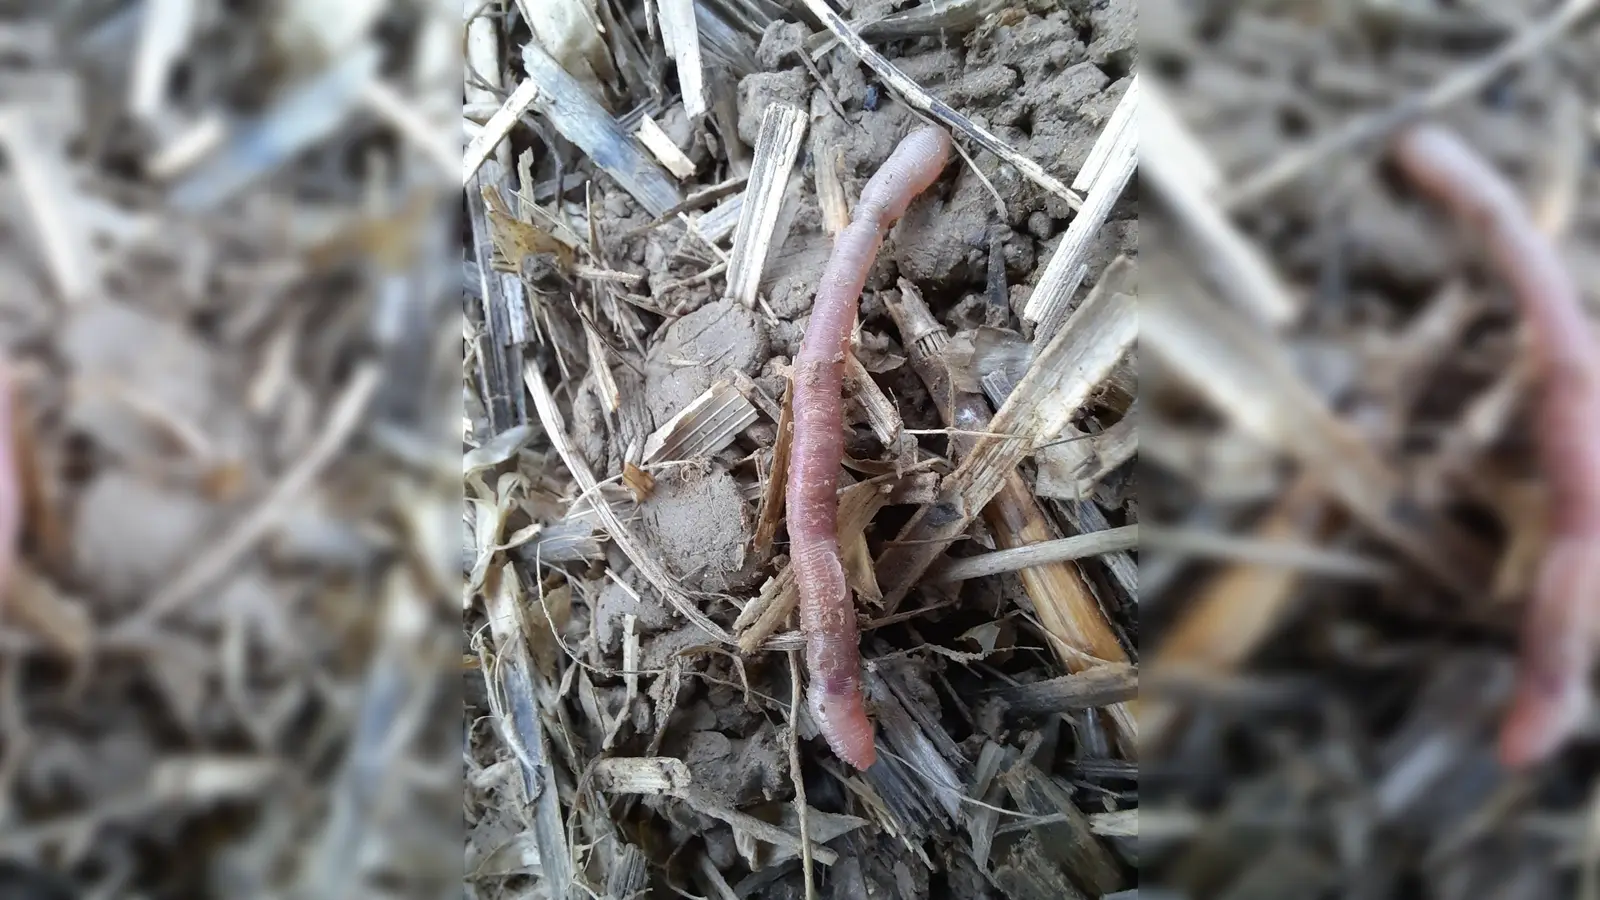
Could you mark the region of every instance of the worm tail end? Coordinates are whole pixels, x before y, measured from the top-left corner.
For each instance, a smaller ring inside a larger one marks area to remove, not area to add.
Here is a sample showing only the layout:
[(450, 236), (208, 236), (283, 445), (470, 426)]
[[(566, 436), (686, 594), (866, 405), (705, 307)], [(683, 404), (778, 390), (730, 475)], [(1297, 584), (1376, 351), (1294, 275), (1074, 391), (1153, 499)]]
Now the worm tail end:
[(1505, 766), (1520, 768), (1541, 762), (1555, 752), (1580, 728), (1592, 704), (1588, 677), (1596, 656), (1596, 606), (1600, 599), (1600, 543), (1590, 536), (1559, 536), (1548, 551), (1524, 624), (1521, 667), (1514, 700), (1500, 732), (1499, 754)]
[(809, 690), (811, 711), (818, 724), (822, 734), (835, 755), (859, 770), (865, 770), (876, 762), (874, 727), (866, 712), (861, 690), (858, 686), (845, 693), (828, 693), (819, 684), (813, 684)]

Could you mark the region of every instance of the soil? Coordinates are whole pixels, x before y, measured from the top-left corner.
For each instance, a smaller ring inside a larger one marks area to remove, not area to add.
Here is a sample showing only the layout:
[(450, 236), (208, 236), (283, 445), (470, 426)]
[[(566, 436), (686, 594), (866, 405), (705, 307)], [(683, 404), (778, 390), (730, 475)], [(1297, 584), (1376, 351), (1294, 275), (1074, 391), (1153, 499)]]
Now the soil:
[[(1523, 418), (1508, 416), (1462, 460), (1449, 450), (1471, 407), (1510, 368), (1515, 352), (1513, 308), (1465, 230), (1406, 188), (1369, 147), (1317, 164), (1285, 189), (1243, 206), (1235, 218), (1308, 310), (1303, 321), (1278, 338), (1322, 397), (1405, 477), (1408, 491), (1483, 542), (1483, 556), (1460, 565), (1495, 561), (1496, 577), (1476, 597), (1451, 597), (1410, 570), (1377, 586), (1309, 574), (1277, 582), (1281, 570), (1204, 562), (1151, 552), (1140, 580), (1147, 667), (1192, 650), (1162, 644), (1225, 586), (1282, 609), (1269, 630), (1236, 649), (1218, 632), (1209, 653), (1244, 651), (1241, 663), (1207, 667), (1173, 695), (1181, 717), (1141, 759), (1141, 890), (1161, 898), (1347, 897), (1526, 898), (1574, 895), (1581, 867), (1590, 867), (1594, 728), (1551, 765), (1516, 775), (1494, 761), (1492, 739), (1508, 694), (1517, 623), (1544, 505), (1522, 501), (1540, 487)], [(1457, 4), (1211, 4), (1160, 2), (1141, 8), (1143, 64), (1158, 75), (1175, 108), (1234, 184), (1361, 113), (1380, 110), (1480, 60), (1522, 23), (1549, 12), (1553, 4), (1528, 2), (1474, 8)], [(1591, 22), (1440, 116), (1512, 178), (1539, 211), (1570, 210), (1559, 239), (1589, 302), (1600, 300), (1600, 161), (1591, 119), (1600, 98), (1600, 33)], [(1297, 496), (1222, 496), (1189, 471), (1150, 462), (1139, 473), (1142, 511), (1148, 518), (1240, 533), (1284, 536), (1277, 522), (1288, 516), (1292, 538), (1384, 559), (1395, 557), (1315, 490)], [(1401, 341), (1406, 329), (1441, 308), (1441, 289), (1453, 281), (1467, 290), (1469, 323), (1435, 349)], [(1242, 437), (1187, 402), (1157, 397), (1156, 423), (1210, 433), (1219, 446)], [(1172, 384), (1147, 365), (1148, 384)]]
[(655, 428), (664, 424), (730, 370), (756, 376), (770, 357), (770, 344), (767, 325), (755, 312), (732, 300), (722, 299), (708, 304), (670, 323), (653, 342), (646, 360), (646, 400)]
[[(1090, 834), (1085, 815), (1128, 808), (1137, 796), (1127, 767), (1094, 774), (1078, 766), (1109, 758), (1094, 714), (1020, 716), (979, 693), (987, 686), (1064, 675), (1014, 574), (916, 591), (902, 609), (929, 608), (878, 626), (862, 636), (874, 696), (930, 760), (895, 759), (856, 774), (832, 757), (805, 711), (791, 708), (791, 662), (783, 651), (730, 652), (678, 615), (614, 543), (578, 561), (542, 565), (525, 553), (516, 567), (539, 623), (553, 622), (561, 635), (552, 670), (532, 679), (573, 844), (576, 875), (603, 896), (628, 896), (618, 885), (707, 896), (805, 897), (804, 868), (793, 847), (769, 843), (716, 805), (798, 832), (796, 778), (805, 789), (809, 832), (838, 857), (814, 868), (823, 897), (1096, 897), (1133, 885), (1131, 843)], [(749, 376), (762, 414), (720, 451), (653, 471), (649, 487), (614, 501), (638, 539), (718, 626), (728, 629), (786, 561), (783, 532), (766, 558), (750, 550), (777, 431), (773, 420), (831, 243), (816, 192), (818, 166), (835, 159), (846, 197), (851, 199), (919, 118), (842, 46), (802, 63), (812, 29), (791, 16), (742, 34), (753, 70), (715, 72), (712, 116), (691, 124), (675, 102), (671, 58), (663, 58), (670, 101), (651, 113), (698, 168), (684, 194), (742, 174), (766, 107), (783, 102), (808, 111), (807, 129), (763, 272), (757, 308), (724, 298), (719, 256), (677, 218), (657, 223), (604, 174), (565, 197), (564, 209), (579, 219), (588, 207), (607, 267), (640, 278), (628, 288), (605, 289), (584, 281), (532, 283), (534, 303), (562, 330), (573, 328), (568, 292), (601, 328), (620, 404), (612, 414), (583, 355), (535, 343), (526, 348), (565, 411), (574, 447), (601, 480), (622, 474), (635, 445), (720, 380)], [(942, 428), (884, 303), (900, 277), (913, 281), (953, 336), (984, 326), (1031, 338), (1018, 312), (1073, 214), (1069, 207), (984, 150), (953, 162), (887, 238), (861, 301), (859, 357), (908, 428)], [(1078, 170), (1125, 90), (1135, 63), (1133, 3), (1031, 0), (937, 36), (876, 42), (911, 79), (1066, 182)], [(467, 707), (476, 790), (469, 795), (469, 888), (477, 897), (562, 896), (541, 865), (504, 866), (498, 849), (529, 829), (506, 821), (529, 813), (507, 781), (511, 755), (482, 698)], [(584, 794), (584, 771), (603, 762), (648, 756), (681, 759), (696, 788), (688, 793)], [(1137, 200), (1131, 188), (1095, 241), (1085, 285), (1092, 285), (1114, 258), (1138, 253)], [(894, 471), (898, 448), (883, 447), (853, 402), (847, 449), (853, 478)], [(535, 180), (554, 189), (556, 173), (593, 170), (570, 144), (532, 138)], [(1134, 605), (1092, 559), (1080, 564), (1128, 634)], [(1056, 852), (1064, 825), (1029, 827), (1027, 816), (1068, 816), (1089, 857)], [(874, 554), (913, 510), (893, 505), (880, 512), (866, 534)], [(973, 796), (964, 804), (926, 773), (946, 766)], [(624, 78), (616, 113), (649, 100)], [(956, 556), (995, 546), (980, 524)], [(846, 16), (885, 15), (900, 4), (853, 4)], [(1133, 519), (1115, 497), (1099, 515), (1117, 525)], [(1074, 533), (1060, 504), (1040, 505), (1064, 535)], [(924, 455), (948, 451), (942, 435), (916, 438)], [(464, 619), (468, 636), (483, 631), (485, 613), (474, 607)], [(643, 854), (645, 876), (628, 875), (634, 854)], [(1095, 407), (1082, 422), (1093, 429), (1108, 411)], [(552, 608), (551, 590), (570, 597), (570, 607)], [(653, 47), (640, 17), (626, 23)], [(979, 802), (1002, 810), (983, 825)], [(798, 740), (799, 776), (789, 761), (791, 740)], [(709, 204), (685, 214), (700, 222)]]

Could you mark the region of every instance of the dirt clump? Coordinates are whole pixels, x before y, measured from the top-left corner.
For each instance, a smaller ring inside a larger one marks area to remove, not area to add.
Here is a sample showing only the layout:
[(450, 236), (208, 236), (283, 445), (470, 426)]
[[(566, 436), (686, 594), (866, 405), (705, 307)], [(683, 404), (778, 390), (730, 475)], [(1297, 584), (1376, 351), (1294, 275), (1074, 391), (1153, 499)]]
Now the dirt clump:
[(644, 528), (668, 565), (690, 585), (702, 590), (727, 591), (740, 584), (746, 563), (745, 548), (751, 525), (745, 501), (732, 474), (715, 465), (703, 472), (688, 467), (656, 479), (654, 492), (640, 507)]
[(770, 343), (766, 324), (756, 313), (731, 299), (725, 298), (711, 303), (673, 322), (651, 348), (645, 362), (647, 404), (658, 428), (733, 369), (754, 376), (767, 359)]

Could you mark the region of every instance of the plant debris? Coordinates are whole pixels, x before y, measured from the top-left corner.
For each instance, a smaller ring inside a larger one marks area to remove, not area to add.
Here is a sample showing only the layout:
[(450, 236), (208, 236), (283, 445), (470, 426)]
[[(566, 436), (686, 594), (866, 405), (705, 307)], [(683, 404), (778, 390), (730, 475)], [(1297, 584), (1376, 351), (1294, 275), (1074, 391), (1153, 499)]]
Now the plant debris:
[[(1109, 446), (1103, 466), (1072, 469), (1082, 503), (1036, 495), (1041, 454), (1072, 435), (1110, 433), (1131, 412), (1137, 191), (1123, 189), (1132, 172), (1133, 5), (1054, 2), (858, 5), (842, 14), (820, 3), (597, 3), (468, 12), (492, 93), (469, 95), (469, 117), (488, 122), (532, 81), (559, 93), (472, 151), (485, 159), (468, 187), (466, 360), (468, 496), (463, 639), (468, 648), (469, 896), (878, 896), (1095, 897), (1133, 887), (1135, 857), (1126, 820), (1094, 818), (1133, 810), (1136, 509), (1122, 490), (1136, 445)], [(793, 438), (795, 363), (823, 266), (870, 176), (925, 114), (949, 127), (958, 153), (889, 234), (869, 271), (845, 362), (837, 538), (858, 621), (866, 700), (877, 732), (878, 761), (858, 772), (830, 753), (804, 696), (793, 559), (784, 525)], [(1039, 328), (1022, 317), (1050, 259), (1065, 252), (1079, 281), (1046, 288)], [(985, 396), (986, 358), (946, 359), (946, 345), (977, 348), (979, 332), (1015, 375)], [(1092, 218), (1069, 184), (1094, 159)], [(557, 240), (499, 239), (532, 228)]]

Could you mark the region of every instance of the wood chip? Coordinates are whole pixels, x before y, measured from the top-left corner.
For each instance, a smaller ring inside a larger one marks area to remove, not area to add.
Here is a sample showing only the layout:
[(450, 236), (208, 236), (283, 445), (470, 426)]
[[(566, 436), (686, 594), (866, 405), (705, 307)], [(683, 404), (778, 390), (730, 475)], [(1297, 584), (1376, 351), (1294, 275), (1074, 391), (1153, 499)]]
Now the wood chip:
[(50, 147), (35, 114), (25, 108), (13, 106), (0, 111), (0, 142), (29, 212), (61, 301), (70, 305), (91, 298), (100, 291), (100, 262), (93, 252), (79, 212), (80, 200), (59, 154)]
[(939, 582), (954, 582), (1032, 567), (1132, 549), (1139, 548), (1139, 525), (1129, 525), (1006, 550), (1002, 550), (956, 560), (936, 570), (932, 577)]
[(717, 244), (734, 233), (742, 218), (745, 199), (743, 193), (726, 198), (714, 207), (693, 220), (695, 232), (709, 243)]
[(548, 749), (543, 722), (539, 714), (534, 681), (537, 669), (523, 621), (524, 595), (514, 566), (502, 565), (486, 593), (486, 611), (496, 648), (494, 664), (482, 667), (500, 734), (519, 765), (526, 806), (520, 813), (531, 821), (546, 878), (554, 885), (568, 885), (573, 877), (554, 766), (547, 754)]
[(601, 399), (608, 413), (615, 413), (620, 405), (620, 394), (608, 362), (607, 349), (593, 325), (585, 319), (583, 323), (589, 360), (589, 371), (597, 387)]
[(1135, 73), (1123, 95), (1092, 147), (1072, 185), (1073, 189), (1079, 191), (1090, 191), (1095, 182), (1101, 180), (1106, 166), (1112, 162), (1117, 154), (1130, 148), (1137, 154), (1137, 134), (1141, 111), (1139, 105), (1143, 81), (1141, 74)]
[(632, 462), (625, 462), (622, 477), (624, 485), (636, 501), (641, 503), (653, 493), (655, 484), (654, 477), (648, 472), (640, 468)]
[(677, 794), (684, 792), (693, 782), (689, 768), (682, 760), (668, 757), (634, 758), (613, 757), (597, 760), (590, 773), (598, 790), (608, 794), (644, 794), (648, 795)]
[(1094, 834), (1104, 836), (1138, 838), (1138, 809), (1129, 809), (1110, 812), (1090, 814), (1089, 819), (1091, 830)]
[(851, 528), (840, 528), (839, 535), (842, 562), (848, 587), (854, 592), (858, 600), (874, 606), (882, 601), (882, 595), (873, 566), (871, 553), (866, 540), (865, 528), (888, 501), (889, 485), (863, 482), (848, 487), (839, 492), (840, 520)]
[(1157, 141), (1164, 142), (1171, 151), (1162, 157), (1172, 168), (1172, 176), (1190, 186), (1194, 190), (1207, 195), (1219, 190), (1227, 183), (1220, 167), (1200, 139), (1183, 123), (1165, 90), (1153, 83), (1141, 86), (1143, 97), (1140, 107), (1139, 125), (1144, 134), (1145, 144), (1141, 149), (1141, 156), (1154, 149), (1151, 144)]
[(673, 175), (680, 179), (688, 179), (696, 173), (694, 164), (650, 116), (646, 115), (641, 118), (640, 127), (635, 133), (641, 142)]
[(913, 784), (949, 822), (957, 820), (961, 812), (964, 779), (936, 743), (941, 738), (949, 740), (941, 727), (934, 734), (924, 729), (881, 674), (870, 669), (865, 674), (866, 687), (877, 714), (877, 724), (883, 739), (893, 751), (894, 765), (908, 767), (914, 774)]
[(497, 433), (508, 431), (527, 421), (525, 392), (520, 389), (519, 377), (526, 334), (526, 324), (520, 312), (526, 307), (525, 288), (520, 277), (512, 273), (496, 271), (493, 264), (497, 240), (503, 240), (491, 222), (491, 204), (504, 200), (498, 190), (502, 174), (497, 160), (486, 165), (474, 178), (467, 191), (468, 217), (471, 230), (485, 330), (477, 342), (481, 359), (479, 388), (488, 408), (489, 427)]
[[(864, 40), (878, 42), (909, 38), (961, 34), (972, 30), (990, 16), (1005, 8), (1007, 0), (950, 0), (950, 2), (922, 3), (907, 9), (861, 25), (858, 32)], [(819, 33), (815, 37), (833, 40), (830, 35)]]
[(461, 154), (460, 143), (454, 134), (441, 134), (437, 126), (419, 111), (419, 99), (407, 95), (384, 78), (373, 78), (362, 87), (361, 100), (367, 109), (389, 125), (402, 137), (434, 164), (446, 184), (455, 175)]
[(607, 28), (596, 6), (587, 0), (516, 0), (516, 5), (537, 43), (548, 51), (564, 69), (576, 79), (591, 96), (603, 96), (607, 85), (616, 83), (618, 76), (603, 30)]
[[(1046, 341), (1067, 315), (1072, 293), (1083, 277), (1081, 273), (1093, 243), (1138, 166), (1139, 139), (1138, 129), (1124, 122), (1123, 127), (1115, 132), (1109, 125), (1102, 133), (1094, 148), (1098, 152), (1102, 144), (1110, 145), (1104, 150), (1083, 205), (1058, 243), (1023, 311), (1023, 318), (1039, 325), (1038, 338)], [(1122, 115), (1123, 107), (1136, 103), (1138, 95), (1131, 87), (1115, 112)]]
[(729, 261), (726, 294), (753, 308), (780, 212), (788, 191), (790, 176), (806, 127), (806, 119), (802, 109), (775, 102), (764, 110), (752, 165)]
[(147, 121), (154, 119), (164, 106), (169, 78), (188, 44), (197, 20), (195, 0), (155, 0), (145, 10), (138, 49), (129, 82), (128, 110), (134, 115)]
[(173, 206), (195, 214), (215, 210), (292, 162), (307, 150), (337, 135), (366, 102), (367, 87), (377, 75), (382, 52), (375, 42), (369, 41), (340, 53), (322, 71), (302, 81), (255, 117), (235, 123), (232, 133), (218, 152), (183, 180), (174, 185), (167, 198)]
[[(1289, 610), (1302, 576), (1292, 569), (1241, 564), (1228, 567), (1208, 580), (1178, 622), (1169, 628), (1150, 665), (1155, 678), (1167, 669), (1230, 672), (1258, 648)], [(1314, 483), (1304, 478), (1269, 513), (1255, 531), (1261, 538), (1314, 540), (1321, 534), (1327, 505), (1318, 499)], [(1166, 738), (1180, 711), (1174, 704), (1158, 697), (1146, 703), (1141, 720), (1142, 734), (1151, 747), (1159, 747)]]
[(482, 129), (469, 143), (464, 153), (463, 172), (463, 184), (468, 185), (482, 164), (501, 144), (522, 115), (530, 108), (539, 95), (539, 85), (532, 79), (526, 79), (517, 86), (484, 125)]
[(709, 456), (729, 445), (738, 434), (757, 420), (758, 411), (730, 380), (719, 380), (666, 423), (650, 435), (645, 442), (642, 463), (648, 465), (671, 460), (679, 460)]
[(79, 599), (68, 595), (28, 565), (20, 562), (13, 569), (4, 607), (8, 616), (13, 616), (30, 630), (41, 636), (54, 648), (69, 658), (77, 658), (90, 648), (95, 630), (89, 607)]
[(771, 466), (766, 475), (758, 511), (752, 547), (757, 559), (765, 560), (770, 556), (777, 531), (783, 520), (789, 459), (793, 430), (793, 382), (786, 379), (783, 402), (777, 424), (777, 434), (772, 451)]
[(823, 140), (823, 130), (813, 130), (811, 151), (814, 162), (813, 168), (815, 187), (821, 212), (824, 231), (829, 237), (835, 237), (849, 224), (850, 208), (840, 173), (843, 159), (843, 151), (839, 145)]
[(1133, 699), (1138, 695), (1138, 675), (1136, 667), (1128, 664), (1107, 664), (1078, 673), (1029, 684), (1005, 687), (992, 691), (993, 695), (1005, 701), (1012, 712), (1023, 715), (1060, 712), (1105, 706)]
[(845, 381), (848, 394), (859, 406), (878, 441), (892, 453), (898, 453), (903, 426), (897, 405), (882, 390), (853, 352), (846, 355)]
[(661, 215), (681, 202), (681, 196), (670, 175), (645, 154), (636, 141), (584, 90), (582, 86), (539, 46), (531, 42), (523, 47), (522, 56), (529, 80), (537, 85), (537, 95), (532, 98), (532, 107), (545, 115), (561, 135), (584, 152), (597, 166), (605, 171), (652, 215)]
[(1106, 476), (1133, 458), (1138, 449), (1138, 418), (1136, 408), (1131, 408), (1122, 418), (1104, 431), (1092, 435), (1083, 433), (1070, 426), (1064, 432), (1067, 438), (1040, 451), (1035, 460), (1038, 467), (1035, 489), (1039, 496), (1078, 500), (1089, 498), (1095, 488)]
[(1220, 502), (1250, 501), (1263, 499), (1275, 493), (1282, 485), (1283, 475), (1275, 464), (1276, 454), (1271, 448), (1236, 429), (1208, 430), (1176, 427), (1158, 418), (1141, 422), (1142, 436), (1140, 450), (1142, 463), (1152, 463), (1193, 483), (1207, 498)]
[(1084, 885), (1096, 897), (1122, 886), (1117, 863), (1109, 850), (1094, 833), (1087, 817), (1072, 801), (1070, 792), (1030, 763), (1023, 761), (1011, 767), (1000, 779), (1012, 796), (1020, 811), (1050, 818), (1054, 823), (1029, 830), (1040, 838), (1046, 855), (1070, 873), (1074, 882)]
[(704, 68), (696, 19), (694, 0), (657, 0), (662, 40), (674, 59), (685, 110), (691, 121), (700, 118), (708, 110), (704, 88)]
[(1384, 582), (1392, 580), (1396, 573), (1393, 566), (1369, 557), (1317, 546), (1309, 542), (1285, 540), (1266, 540), (1195, 528), (1175, 528), (1145, 523), (1143, 533), (1144, 545), (1156, 553), (1190, 556), (1241, 563), (1264, 567), (1293, 569), (1309, 575), (1368, 582)]

